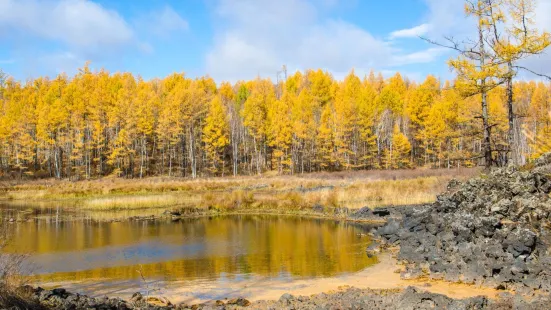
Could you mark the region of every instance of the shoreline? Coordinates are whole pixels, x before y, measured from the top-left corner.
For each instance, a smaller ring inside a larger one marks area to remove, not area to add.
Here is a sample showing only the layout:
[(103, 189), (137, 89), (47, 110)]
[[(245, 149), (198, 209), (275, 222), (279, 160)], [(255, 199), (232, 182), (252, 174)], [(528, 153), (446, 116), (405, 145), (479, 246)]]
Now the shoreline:
[(474, 168), (459, 170), (434, 170), (426, 169), (395, 171), (359, 171), (339, 172), (323, 174), (251, 176), (193, 179), (153, 177), (141, 179), (126, 179), (110, 178), (75, 181), (46, 179), (40, 180), (0, 181), (0, 203), (15, 204), (55, 204), (65, 206), (74, 206), (79, 209), (92, 211), (131, 210), (140, 211), (155, 210), (173, 207), (211, 207), (223, 210), (230, 210), (243, 207), (262, 208), (311, 208), (317, 205), (358, 209), (367, 206), (372, 208), (382, 206), (426, 204), (435, 201), (436, 195), (445, 189), (445, 184), (453, 178), (465, 179), (477, 174), (479, 170)]
[[(380, 291), (402, 291), (409, 287), (414, 287), (420, 290), (435, 294), (441, 294), (454, 299), (462, 299), (483, 296), (496, 301), (500, 294), (507, 292), (484, 287), (477, 287), (473, 285), (446, 282), (441, 280), (419, 279), (406, 280), (400, 278), (400, 274), (395, 272), (400, 266), (391, 252), (384, 252), (379, 257), (379, 262), (358, 272), (332, 277), (325, 277), (285, 281), (274, 279), (265, 279), (246, 281), (231, 284), (225, 283), (206, 283), (199, 281), (186, 284), (180, 281), (169, 283), (163, 288), (155, 291), (150, 295), (161, 299), (168, 300), (174, 304), (198, 305), (218, 300), (244, 298), (252, 302), (267, 300), (276, 300), (286, 293), (291, 293), (297, 296), (310, 296), (315, 294), (330, 293), (350, 288), (375, 290)], [(146, 294), (145, 289), (119, 287), (108, 290), (95, 290), (91, 293), (83, 288), (90, 287), (98, 280), (75, 283), (60, 282), (48, 283), (38, 283), (45, 287), (52, 289), (63, 287), (69, 291), (78, 291), (94, 298), (106, 296), (128, 300), (136, 293)]]
[[(254, 309), (269, 309), (261, 305), (281, 302), (282, 296), (316, 296), (332, 300), (338, 296), (347, 296), (352, 293), (364, 298), (381, 298), (385, 300), (395, 298), (401, 294), (412, 294), (417, 297), (428, 294), (435, 298), (444, 298), (452, 302), (482, 298), (491, 303), (498, 303), (504, 298), (515, 298), (527, 303), (527, 297), (514, 292), (469, 284), (448, 282), (443, 280), (437, 280), (426, 278), (402, 279), (399, 273), (404, 271), (404, 266), (395, 256), (399, 248), (382, 248), (377, 255), (379, 262), (358, 272), (330, 277), (285, 281), (270, 279), (262, 279), (258, 281), (227, 283), (194, 283), (174, 282), (152, 293), (149, 304), (160, 307), (150, 309), (160, 309), (164, 306), (172, 305), (172, 309), (217, 309), (210, 307), (216, 302), (226, 305), (224, 309), (237, 309), (246, 304), (233, 304), (237, 301), (244, 301)], [(134, 303), (137, 292), (142, 293), (138, 296), (146, 296), (140, 285), (108, 290), (98, 289), (97, 285), (102, 283), (101, 279), (76, 283), (60, 282), (38, 283), (53, 290), (60, 289), (80, 293), (87, 298), (112, 302)], [(348, 215), (339, 217), (321, 214), (289, 214), (255, 213), (260, 215), (293, 216), (352, 222), (358, 222)], [(395, 209), (394, 217), (418, 206), (403, 206)], [(250, 215), (249, 210), (238, 212), (221, 214), (217, 216)], [(208, 214), (185, 216), (178, 219), (213, 216)], [(154, 220), (173, 220), (169, 217), (159, 217)], [(359, 220), (364, 223), (374, 223), (364, 220)], [(389, 217), (385, 216), (382, 221), (387, 221)], [(92, 287), (84, 291), (83, 287)], [(60, 302), (66, 299), (55, 299)]]
[[(215, 208), (193, 207), (170, 207), (154, 208), (143, 210), (98, 211), (77, 209), (71, 206), (58, 206), (65, 211), (74, 212), (76, 214), (63, 215), (55, 221), (73, 221), (83, 219), (99, 222), (150, 221), (170, 221), (175, 222), (181, 220), (222, 216), (255, 215), (282, 216), (294, 216), (315, 219), (320, 219), (379, 225), (383, 225), (390, 219), (399, 219), (405, 210), (426, 205), (382, 206), (374, 209), (367, 207), (359, 209), (351, 209), (344, 207), (324, 207), (320, 205), (312, 207), (305, 207), (297, 209), (291, 209), (283, 207), (272, 208), (268, 207), (251, 208), (247, 207), (242, 207), (231, 210), (222, 210)], [(31, 212), (27, 209), (53, 209), (55, 204), (51, 206), (32, 206), (26, 209), (21, 208), (16, 204), (5, 203), (4, 206), (12, 207), (16, 210), (18, 218), (13, 217), (3, 218), (9, 223), (22, 223), (34, 221), (40, 221), (42, 216), (51, 216)], [(94, 213), (108, 214), (112, 216), (108, 218), (93, 218)], [(125, 215), (131, 213), (141, 215)]]

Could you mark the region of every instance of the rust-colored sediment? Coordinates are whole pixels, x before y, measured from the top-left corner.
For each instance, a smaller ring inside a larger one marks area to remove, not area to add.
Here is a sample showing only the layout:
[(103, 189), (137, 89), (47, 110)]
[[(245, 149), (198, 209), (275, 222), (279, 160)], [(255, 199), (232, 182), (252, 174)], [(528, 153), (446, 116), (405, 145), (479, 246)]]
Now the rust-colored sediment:
[[(303, 280), (287, 280), (269, 279), (233, 282), (229, 281), (212, 281), (174, 282), (150, 294), (167, 298), (174, 303), (184, 302), (190, 304), (203, 302), (213, 299), (219, 299), (237, 297), (244, 297), (252, 301), (261, 300), (275, 300), (285, 293), (308, 296), (313, 294), (328, 293), (348, 287), (354, 287), (362, 289), (390, 290), (403, 289), (409, 286), (459, 299), (483, 295), (493, 299), (497, 298), (500, 291), (488, 288), (464, 284), (449, 283), (444, 281), (437, 281), (425, 279), (417, 280), (404, 280), (400, 278), (400, 274), (395, 271), (400, 267), (390, 253), (382, 253), (380, 257), (380, 263), (356, 273), (344, 276)], [(127, 299), (140, 288), (123, 288), (119, 290), (101, 291), (99, 282), (92, 285), (98, 288), (92, 295), (99, 296), (119, 297)], [(62, 285), (70, 290), (78, 292), (86, 283), (81, 283), (72, 285), (65, 283), (51, 283), (57, 286)]]

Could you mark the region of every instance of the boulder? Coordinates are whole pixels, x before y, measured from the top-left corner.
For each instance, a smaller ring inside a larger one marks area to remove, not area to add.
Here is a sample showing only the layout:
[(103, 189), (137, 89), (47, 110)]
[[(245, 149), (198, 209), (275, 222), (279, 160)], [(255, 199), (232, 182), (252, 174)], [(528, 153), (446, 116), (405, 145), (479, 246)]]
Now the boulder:
[[(435, 278), (443, 278), (449, 281), (461, 281), (471, 283), (482, 283), (495, 287), (500, 285), (514, 289), (529, 289), (538, 287), (549, 292), (550, 285), (545, 284), (551, 277), (551, 256), (551, 235), (548, 231), (551, 218), (551, 199), (549, 195), (551, 184), (549, 176), (536, 170), (521, 171), (512, 166), (493, 170), (489, 173), (462, 183), (455, 180), (451, 181), (446, 192), (438, 196), (436, 202), (424, 208), (414, 208), (409, 212), (405, 212), (400, 220), (389, 220), (386, 225), (376, 230), (375, 234), (381, 238), (383, 243), (400, 245), (399, 259), (407, 262), (406, 269), (402, 275), (409, 278), (428, 275)], [(551, 165), (551, 155), (547, 154), (535, 164), (539, 167)]]

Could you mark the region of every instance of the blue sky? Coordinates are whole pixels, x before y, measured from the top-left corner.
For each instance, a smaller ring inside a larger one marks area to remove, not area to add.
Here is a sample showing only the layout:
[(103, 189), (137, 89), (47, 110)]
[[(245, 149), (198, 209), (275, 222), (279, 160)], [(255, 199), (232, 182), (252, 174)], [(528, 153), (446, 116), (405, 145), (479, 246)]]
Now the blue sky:
[[(128, 71), (146, 78), (163, 77), (174, 72), (183, 72), (192, 77), (208, 74), (218, 81), (227, 80), (253, 79), (258, 76), (275, 78), (276, 72), (285, 64), (290, 71), (318, 68), (330, 71), (339, 79), (353, 68), (361, 75), (373, 69), (388, 76), (398, 71), (418, 81), (428, 74), (435, 74), (445, 78), (452, 76), (445, 62), (454, 53), (430, 45), (419, 39), (417, 34), (437, 39), (447, 34), (459, 35), (469, 30), (468, 21), (463, 17), (461, 0), (396, 0), (392, 1), (358, 0), (123, 0), (0, 0), (0, 68), (17, 79), (48, 75), (53, 76), (61, 72), (72, 74), (88, 60), (94, 69), (104, 68), (112, 72)], [(537, 20), (544, 28), (551, 24), (549, 17), (544, 17)], [(545, 10), (551, 8), (551, 0), (538, 0)]]

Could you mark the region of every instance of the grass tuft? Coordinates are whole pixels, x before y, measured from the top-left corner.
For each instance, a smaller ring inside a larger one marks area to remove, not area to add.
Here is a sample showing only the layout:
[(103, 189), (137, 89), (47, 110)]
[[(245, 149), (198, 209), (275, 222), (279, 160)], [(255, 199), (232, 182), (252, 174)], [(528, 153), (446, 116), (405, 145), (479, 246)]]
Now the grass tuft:
[(193, 180), (178, 178), (155, 177), (135, 180), (112, 178), (76, 182), (53, 180), (45, 180), (25, 182), (9, 181), (0, 182), (0, 199), (29, 202), (56, 201), (64, 200), (74, 202), (79, 208), (94, 210), (127, 210), (187, 206), (217, 209), (223, 211), (242, 209), (284, 208), (298, 210), (314, 206), (359, 208), (367, 206), (372, 207), (429, 203), (435, 200), (437, 194), (445, 190), (446, 185), (451, 178), (466, 179), (479, 173), (479, 169), (420, 169), (415, 170), (339, 172), (331, 173), (318, 173), (290, 176), (263, 176), (211, 178)]

